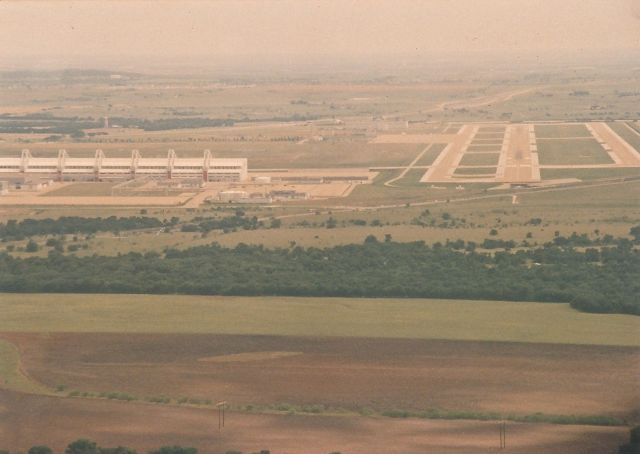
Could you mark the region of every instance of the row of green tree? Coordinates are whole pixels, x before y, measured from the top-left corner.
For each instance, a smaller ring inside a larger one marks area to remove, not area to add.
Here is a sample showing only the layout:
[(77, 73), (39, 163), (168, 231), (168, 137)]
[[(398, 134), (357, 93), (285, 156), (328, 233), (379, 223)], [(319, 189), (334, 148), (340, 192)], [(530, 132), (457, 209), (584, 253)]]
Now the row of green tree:
[(55, 219), (48, 218), (42, 219), (34, 219), (28, 218), (20, 221), (10, 220), (5, 224), (0, 223), (0, 240), (19, 240), (36, 235), (85, 234), (91, 234), (102, 231), (121, 231), (171, 226), (179, 222), (179, 218), (175, 217), (162, 221), (154, 217), (137, 216), (123, 217), (112, 216), (103, 218), (99, 217), (91, 218), (72, 216), (65, 216)]
[(241, 211), (237, 211), (235, 215), (219, 218), (202, 218), (196, 217), (191, 222), (183, 224), (181, 227), (181, 231), (186, 232), (208, 232), (212, 230), (223, 230), (225, 233), (239, 228), (246, 230), (254, 230), (264, 226), (263, 222), (259, 221), (257, 217), (248, 217)]
[(216, 244), (190, 248), (185, 250), (169, 249), (162, 253), (130, 253), (111, 257), (101, 256), (78, 257), (51, 251), (47, 257), (16, 258), (6, 253), (0, 254), (0, 292), (133, 293), (162, 294), (242, 295), (440, 298), (556, 302), (566, 302), (578, 309), (591, 312), (640, 314), (640, 253), (629, 242), (608, 248), (582, 250), (550, 244), (525, 250), (486, 253), (460, 251), (439, 243), (431, 247), (421, 242), (408, 243), (380, 242), (371, 235), (363, 243), (321, 249), (296, 247), (270, 249), (242, 244), (230, 249)]

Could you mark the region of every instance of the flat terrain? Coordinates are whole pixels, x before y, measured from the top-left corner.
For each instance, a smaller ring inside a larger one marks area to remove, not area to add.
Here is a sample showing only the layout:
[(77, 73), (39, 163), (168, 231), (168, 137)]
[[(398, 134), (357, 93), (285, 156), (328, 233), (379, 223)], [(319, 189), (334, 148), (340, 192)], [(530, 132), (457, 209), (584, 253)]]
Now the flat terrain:
[[(108, 295), (0, 295), (0, 448), (22, 453), (42, 442), (61, 452), (71, 440), (89, 436), (104, 446), (129, 445), (143, 452), (164, 445), (196, 445), (203, 454), (270, 449), (274, 453), (497, 453), (499, 422), (474, 420), (531, 415), (613, 418), (637, 425), (640, 408), (640, 317), (580, 313), (563, 304), (407, 299), (381, 299)], [(640, 181), (598, 182), (592, 180), (638, 175), (640, 143), (637, 122), (637, 73), (600, 68), (593, 70), (560, 69), (552, 76), (510, 71), (496, 83), (496, 68), (466, 81), (439, 74), (370, 80), (354, 73), (320, 83), (317, 79), (235, 80), (138, 75), (118, 81), (68, 72), (64, 80), (41, 74), (26, 81), (10, 75), (0, 80), (3, 104), (0, 125), (14, 132), (0, 135), (0, 156), (18, 156), (25, 147), (36, 156), (57, 156), (59, 148), (74, 156), (92, 157), (98, 148), (111, 157), (129, 157), (135, 148), (144, 156), (200, 156), (208, 148), (214, 157), (248, 157), (251, 176), (360, 176), (373, 183), (230, 185), (253, 192), (277, 187), (342, 197), (279, 202), (273, 206), (241, 206), (248, 217), (256, 216), (265, 226), (255, 230), (182, 232), (180, 227), (198, 217), (231, 217), (238, 207), (204, 203), (217, 189), (145, 197), (132, 193), (110, 197), (112, 183), (69, 184), (54, 191), (0, 197), (0, 219), (149, 215), (160, 219), (181, 218), (173, 231), (139, 230), (59, 237), (65, 253), (83, 255), (157, 251), (217, 242), (230, 247), (243, 243), (286, 247), (361, 243), (368, 235), (400, 241), (515, 240), (519, 249), (576, 233), (595, 239), (610, 235), (629, 238), (629, 229), (640, 223)], [(508, 423), (507, 453), (613, 453), (628, 437), (628, 427)], [(45, 256), (52, 250), (45, 235), (34, 237), (41, 250), (26, 253), (27, 238), (4, 242), (0, 250), (19, 257)], [(558, 187), (528, 190), (501, 183), (536, 183), (542, 180), (580, 178), (588, 182), (555, 181)], [(231, 405), (225, 429), (219, 432), (214, 402), (225, 399)], [(415, 413), (437, 411), (462, 420), (421, 420)], [(141, 121), (161, 120), (176, 129), (144, 130)], [(198, 120), (224, 119), (227, 126), (194, 127)], [(417, 417), (396, 419), (383, 415), (405, 410)], [(78, 132), (76, 117), (93, 125)], [(38, 114), (18, 120), (10, 115)], [(134, 119), (133, 128), (118, 123)], [(277, 217), (280, 228), (268, 228)]]
[[(419, 420), (355, 416), (359, 413), (377, 415), (390, 410), (422, 411), (434, 409), (489, 414), (597, 415), (624, 418), (636, 413), (640, 400), (636, 378), (640, 367), (639, 318), (631, 316), (583, 314), (560, 304), (425, 300), (389, 300), (298, 298), (235, 298), (127, 295), (0, 295), (0, 370), (4, 387), (51, 394), (120, 393), (136, 400), (128, 402), (91, 398), (32, 395), (0, 390), (0, 421), (0, 435), (10, 449), (24, 449), (44, 434), (49, 445), (61, 448), (82, 434), (105, 446), (120, 444), (146, 449), (173, 443), (198, 446), (205, 453), (228, 449), (329, 453), (337, 449), (356, 453), (387, 452), (390, 445), (407, 452), (494, 452), (497, 422)], [(578, 446), (585, 453), (601, 453), (604, 446), (614, 448), (628, 436), (626, 427), (558, 426), (508, 423), (510, 452), (563, 453)], [(202, 401), (227, 400), (232, 407), (224, 431), (217, 433), (217, 415), (211, 405), (203, 408), (176, 406), (180, 398)], [(169, 405), (144, 402), (160, 397), (171, 400)], [(317, 415), (293, 414), (302, 409)]]
[(47, 192), (42, 196), (51, 197), (85, 197), (89, 196), (91, 197), (112, 196), (112, 189), (115, 183), (103, 182), (88, 182), (86, 183), (77, 183), (69, 184), (57, 189)]
[(157, 334), (17, 334), (3, 334), (21, 351), (22, 369), (28, 376), (52, 389), (63, 384), (68, 391), (91, 392), (122, 392), (141, 398), (164, 396), (177, 400), (182, 396), (213, 401), (227, 400), (237, 407), (249, 405), (275, 408), (286, 403), (301, 406), (321, 405), (330, 408), (359, 412), (366, 408), (379, 413), (395, 409), (423, 411), (433, 408), (460, 411), (534, 414), (611, 415), (626, 418), (640, 406), (640, 390), (635, 379), (640, 367), (640, 349), (633, 347), (584, 346), (552, 344), (477, 342), (407, 339), (233, 335)]
[(640, 346), (640, 318), (629, 315), (607, 315), (582, 313), (571, 309), (567, 304), (541, 303), (416, 299), (303, 298), (287, 297), (221, 297), (154, 295), (0, 294), (0, 332), (99, 332), (257, 334), (303, 336), (335, 336), (531, 342), (631, 346)]
[[(197, 446), (203, 454), (217, 454), (233, 449), (248, 453), (268, 449), (275, 453), (296, 452), (323, 454), (338, 452), (357, 454), (387, 454), (392, 446), (395, 452), (412, 453), (495, 453), (499, 444), (497, 422), (408, 420), (397, 420), (339, 416), (259, 415), (227, 413), (224, 430), (218, 432), (218, 418), (216, 410), (160, 406), (145, 404), (21, 395), (0, 390), (0, 437), (8, 449), (25, 451), (32, 445), (31, 440), (41, 440), (46, 433), (47, 444), (60, 453), (68, 443), (78, 438), (80, 427), (83, 436), (89, 437), (103, 446), (134, 446), (141, 452), (167, 445)], [(573, 452), (584, 454), (600, 454), (611, 451), (628, 438), (628, 429), (587, 426), (564, 426), (541, 424), (509, 424), (507, 428), (508, 452), (519, 454), (551, 454)]]
[(589, 164), (613, 164), (614, 162), (609, 156), (601, 145), (594, 139), (573, 139), (564, 141), (552, 140), (546, 140), (538, 138), (537, 142), (539, 161), (541, 165), (554, 164), (572, 165)]
[(563, 125), (535, 125), (535, 133), (538, 138), (557, 138), (580, 137), (590, 138), (591, 134), (583, 124), (567, 124)]
[(494, 166), (498, 164), (499, 157), (499, 153), (465, 153), (459, 165), (482, 166)]

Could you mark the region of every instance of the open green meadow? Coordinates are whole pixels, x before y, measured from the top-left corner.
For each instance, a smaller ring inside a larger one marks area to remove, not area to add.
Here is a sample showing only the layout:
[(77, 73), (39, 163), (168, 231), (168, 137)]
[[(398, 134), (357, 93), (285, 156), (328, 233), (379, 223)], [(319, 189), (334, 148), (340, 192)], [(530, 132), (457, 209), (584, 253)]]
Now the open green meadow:
[(573, 125), (569, 124), (570, 125), (535, 125), (535, 133), (538, 138), (552, 138), (575, 137), (582, 137), (589, 138), (593, 136), (591, 134), (584, 124), (577, 124)]
[(415, 164), (417, 166), (428, 166), (432, 164), (438, 156), (444, 149), (448, 145), (441, 143), (434, 143), (421, 157)]
[(361, 299), (339, 298), (251, 297), (230, 297), (76, 294), (0, 294), (0, 332), (84, 332), (251, 334), (305, 336), (331, 336), (529, 342), (640, 346), (640, 318), (629, 315), (605, 315), (581, 313), (572, 309), (566, 304), (554, 304), (425, 299)]
[(601, 145), (594, 139), (578, 139), (574, 140), (538, 140), (537, 145), (538, 149), (539, 161), (541, 165), (553, 165), (592, 164), (613, 164), (613, 161)]
[(394, 185), (399, 186), (418, 186), (423, 185), (420, 180), (427, 170), (423, 168), (412, 168), (406, 173), (404, 177), (394, 183)]
[(543, 180), (561, 179), (568, 178), (576, 178), (582, 180), (589, 180), (600, 179), (617, 178), (633, 176), (640, 176), (640, 168), (628, 167), (624, 167), (622, 168), (591, 168), (583, 169), (577, 168), (558, 169), (554, 168), (548, 169), (541, 169), (541, 175)]
[(496, 166), (498, 163), (500, 155), (499, 153), (468, 153), (463, 155), (460, 165), (489, 166)]
[(470, 175), (468, 176), (483, 175), (494, 175), (496, 172), (496, 167), (459, 167), (455, 169), (454, 175), (458, 176), (459, 175), (465, 176)]

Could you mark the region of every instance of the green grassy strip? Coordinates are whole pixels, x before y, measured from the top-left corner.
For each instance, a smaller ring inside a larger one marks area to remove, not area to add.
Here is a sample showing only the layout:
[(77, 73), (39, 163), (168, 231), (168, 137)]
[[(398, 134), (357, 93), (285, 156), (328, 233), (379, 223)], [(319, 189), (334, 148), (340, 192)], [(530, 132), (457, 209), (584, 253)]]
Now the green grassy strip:
[(382, 412), (382, 416), (394, 418), (407, 418), (438, 419), (455, 420), (459, 419), (470, 420), (503, 420), (526, 423), (546, 423), (566, 425), (624, 426), (626, 422), (617, 418), (605, 415), (561, 415), (538, 413), (521, 415), (513, 414), (508, 414), (504, 415), (496, 412), (477, 412), (433, 409), (421, 412), (412, 412), (401, 410), (391, 410)]

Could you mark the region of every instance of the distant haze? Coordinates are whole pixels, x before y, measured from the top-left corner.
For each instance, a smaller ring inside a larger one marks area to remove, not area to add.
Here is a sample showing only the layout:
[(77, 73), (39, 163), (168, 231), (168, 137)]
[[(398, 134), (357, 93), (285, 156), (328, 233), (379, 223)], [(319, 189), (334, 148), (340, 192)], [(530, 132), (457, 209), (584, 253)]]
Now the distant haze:
[(259, 65), (282, 62), (309, 62), (323, 59), (346, 60), (350, 58), (386, 61), (391, 65), (438, 56), (446, 58), (470, 54), (515, 55), (545, 60), (564, 55), (580, 56), (593, 53), (611, 56), (640, 51), (640, 0), (361, 0), (337, 0), (155, 1), (0, 1), (0, 69), (34, 67), (94, 66), (104, 64), (143, 66), (148, 62), (161, 63), (167, 66), (185, 64), (196, 67), (228, 61)]

